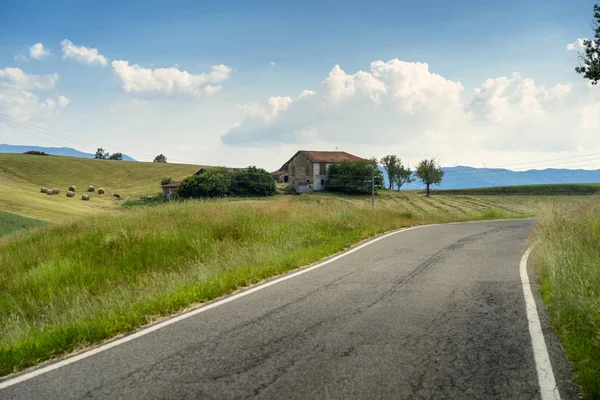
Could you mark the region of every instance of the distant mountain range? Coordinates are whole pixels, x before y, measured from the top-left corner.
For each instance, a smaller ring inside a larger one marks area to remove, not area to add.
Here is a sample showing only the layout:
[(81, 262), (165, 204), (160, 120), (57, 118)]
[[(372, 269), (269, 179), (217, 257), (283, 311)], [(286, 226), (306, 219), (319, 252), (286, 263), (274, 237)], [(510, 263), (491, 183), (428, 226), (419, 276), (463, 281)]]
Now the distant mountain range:
[[(41, 151), (49, 155), (66, 156), (82, 158), (94, 158), (94, 154), (82, 152), (72, 148), (64, 147), (42, 147), (38, 146), (16, 145), (0, 144), (0, 153), (23, 153), (32, 150), (37, 151)], [(123, 154), (123, 161), (137, 161), (129, 156)]]
[[(442, 168), (445, 173), (441, 186), (432, 186), (433, 189), (460, 189), (499, 186), (509, 186), (535, 184), (587, 183), (600, 183), (600, 170), (546, 169), (540, 170), (514, 171), (505, 169), (489, 168), (475, 168), (464, 166), (457, 166), (455, 167), (446, 167)], [(417, 181), (403, 187), (403, 189), (424, 189), (424, 185)], [(388, 181), (387, 176), (384, 170), (380, 168), (384, 175), (386, 187), (388, 187)]]

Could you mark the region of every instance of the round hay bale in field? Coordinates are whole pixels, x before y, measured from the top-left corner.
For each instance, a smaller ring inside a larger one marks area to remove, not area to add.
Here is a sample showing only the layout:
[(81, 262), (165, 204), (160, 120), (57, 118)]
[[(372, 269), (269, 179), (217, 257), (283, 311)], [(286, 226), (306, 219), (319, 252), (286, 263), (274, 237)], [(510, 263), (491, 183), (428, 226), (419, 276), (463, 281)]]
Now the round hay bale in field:
[(42, 193), (46, 193), (48, 189), (44, 187), (42, 187), (40, 191)]
[(88, 185), (87, 192), (89, 192), (93, 193), (95, 190), (94, 186), (90, 185), (89, 187)]
[(71, 198), (75, 196), (75, 192), (73, 191), (68, 191), (66, 194), (66, 196)]
[(82, 196), (82, 200), (86, 201), (90, 200), (90, 195), (84, 194)]
[(46, 194), (49, 195), (53, 195), (54, 193), (53, 189), (47, 189)]
[(117, 199), (121, 199), (121, 197), (119, 193), (115, 193), (114, 195), (113, 193), (113, 197)]
[(105, 192), (103, 188), (99, 188), (97, 192), (99, 194), (104, 194)]
[(53, 194), (60, 194), (61, 190), (59, 189), (51, 189), (53, 190)]
[(72, 192), (76, 192), (76, 187), (72, 185), (71, 185), (68, 190)]

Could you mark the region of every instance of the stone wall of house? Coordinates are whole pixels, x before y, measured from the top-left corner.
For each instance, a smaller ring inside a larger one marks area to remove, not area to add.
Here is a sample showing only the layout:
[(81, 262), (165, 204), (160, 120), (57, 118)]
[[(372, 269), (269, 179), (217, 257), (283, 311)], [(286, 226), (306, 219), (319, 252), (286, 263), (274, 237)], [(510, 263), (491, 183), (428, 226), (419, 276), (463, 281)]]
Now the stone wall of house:
[(300, 153), (290, 160), (288, 172), (289, 172), (289, 186), (297, 193), (315, 190), (314, 189), (314, 183), (313, 164), (304, 154)]

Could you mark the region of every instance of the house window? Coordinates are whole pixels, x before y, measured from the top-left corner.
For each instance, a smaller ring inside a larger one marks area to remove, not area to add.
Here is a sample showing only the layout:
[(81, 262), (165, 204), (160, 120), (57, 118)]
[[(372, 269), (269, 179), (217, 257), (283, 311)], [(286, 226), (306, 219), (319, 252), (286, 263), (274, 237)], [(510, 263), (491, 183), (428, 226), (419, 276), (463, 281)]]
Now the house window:
[(306, 179), (308, 180), (305, 182), (310, 183), (310, 180)]
[(289, 178), (286, 174), (284, 177), (284, 181), (286, 184), (289, 180)]
[(324, 163), (320, 163), (319, 166), (320, 171), (319, 172), (320, 175), (326, 175), (326, 164)]
[(323, 179), (321, 179), (321, 185), (324, 185), (325, 184), (325, 180)]

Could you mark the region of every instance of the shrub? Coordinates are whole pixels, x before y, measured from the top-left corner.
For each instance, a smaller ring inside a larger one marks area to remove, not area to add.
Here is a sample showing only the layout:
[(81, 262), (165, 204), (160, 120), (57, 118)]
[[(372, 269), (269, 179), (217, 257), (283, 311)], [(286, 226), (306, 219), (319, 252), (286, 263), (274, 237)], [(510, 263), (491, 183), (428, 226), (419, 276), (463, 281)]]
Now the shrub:
[(176, 197), (185, 198), (219, 197), (225, 197), (231, 195), (232, 179), (232, 174), (225, 168), (212, 168), (199, 175), (194, 175), (184, 179), (181, 183), (176, 192)]
[(166, 177), (164, 177), (160, 182), (160, 184), (161, 186), (172, 183), (174, 182), (173, 178), (170, 176)]
[(238, 170), (233, 173), (233, 180), (231, 190), (232, 194), (238, 196), (271, 196), (277, 193), (275, 182), (271, 174), (265, 170), (254, 166), (251, 166), (245, 170)]
[(329, 169), (329, 177), (325, 183), (325, 190), (338, 191), (348, 193), (370, 193), (372, 189), (372, 180), (374, 174), (375, 184), (375, 189), (383, 189), (383, 177), (381, 172), (378, 168), (374, 168), (373, 164), (367, 161), (346, 161), (334, 164)]

